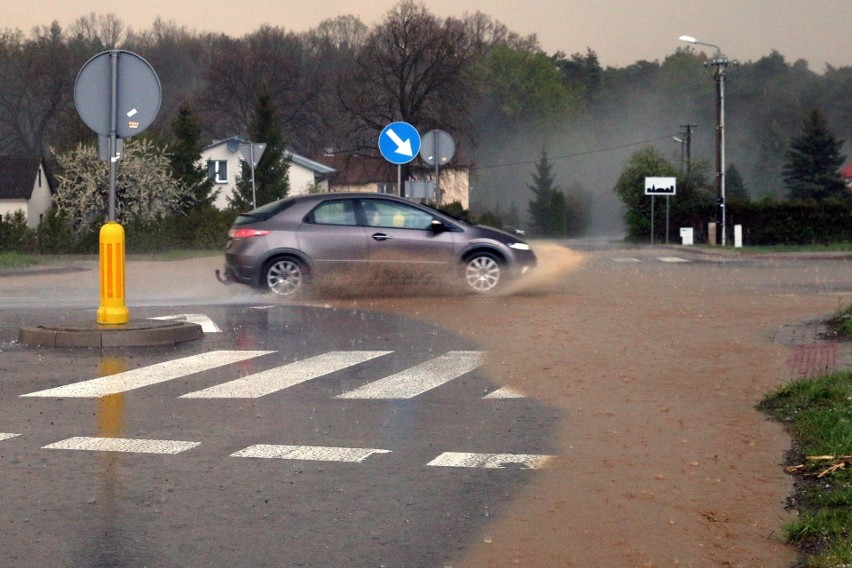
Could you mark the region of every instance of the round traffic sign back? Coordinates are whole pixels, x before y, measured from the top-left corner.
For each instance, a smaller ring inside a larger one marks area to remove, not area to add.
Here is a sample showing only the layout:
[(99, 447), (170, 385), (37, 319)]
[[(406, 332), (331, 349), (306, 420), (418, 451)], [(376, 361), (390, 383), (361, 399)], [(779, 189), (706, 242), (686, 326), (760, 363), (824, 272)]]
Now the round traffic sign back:
[[(114, 126), (118, 138), (126, 138), (144, 131), (156, 118), (161, 104), (162, 94), (159, 78), (149, 63), (134, 53), (123, 50), (109, 50), (92, 57), (81, 69), (75, 81), (74, 98), (76, 108), (85, 124), (101, 136), (109, 136)], [(116, 105), (113, 110), (112, 99), (113, 80), (115, 80)], [(115, 64), (115, 76), (113, 79), (113, 64)]]
[(420, 157), (428, 164), (441, 166), (449, 162), (453, 157), (456, 149), (455, 142), (450, 134), (442, 130), (432, 130), (423, 135), (420, 153)]

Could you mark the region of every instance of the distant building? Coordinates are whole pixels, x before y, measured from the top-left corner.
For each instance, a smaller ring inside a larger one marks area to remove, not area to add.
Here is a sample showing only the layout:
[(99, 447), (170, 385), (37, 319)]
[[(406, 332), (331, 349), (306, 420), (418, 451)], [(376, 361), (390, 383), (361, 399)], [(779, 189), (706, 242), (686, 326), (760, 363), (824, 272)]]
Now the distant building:
[[(238, 180), (241, 175), (243, 158), (239, 151), (240, 144), (247, 141), (237, 135), (226, 139), (214, 142), (201, 151), (201, 163), (206, 167), (208, 175), (214, 184), (214, 188), (220, 190), (213, 205), (220, 209), (226, 209), (229, 204), (228, 198), (233, 196)], [(337, 171), (333, 168), (286, 150), (284, 156), (290, 163), (289, 174), (290, 188), (289, 195), (305, 194), (312, 190), (329, 191), (329, 180)]]
[(17, 211), (23, 211), (29, 227), (37, 227), (50, 207), (54, 190), (46, 172), (44, 161), (41, 157), (17, 156), (0, 156), (0, 219), (5, 220)]
[(841, 171), (841, 175), (847, 188), (852, 192), (852, 164), (847, 164)]
[[(355, 154), (334, 154), (322, 156), (322, 160), (334, 166), (338, 173), (329, 182), (330, 191), (343, 192), (356, 192), (360, 191), (395, 194), (399, 195), (397, 166), (380, 157), (366, 156)], [(442, 196), (442, 204), (458, 201), (465, 209), (469, 208), (469, 166), (454, 164), (442, 166), (439, 171), (439, 186)], [(435, 201), (434, 188), (435, 172), (432, 167), (419, 162), (410, 167), (411, 179), (404, 181), (405, 188), (404, 197), (429, 201)]]

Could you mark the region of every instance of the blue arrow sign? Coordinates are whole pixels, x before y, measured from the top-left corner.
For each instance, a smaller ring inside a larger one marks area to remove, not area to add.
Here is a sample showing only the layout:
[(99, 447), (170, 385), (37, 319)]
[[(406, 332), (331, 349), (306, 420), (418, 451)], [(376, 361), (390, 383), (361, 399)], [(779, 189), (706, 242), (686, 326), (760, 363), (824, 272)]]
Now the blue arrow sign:
[(404, 164), (411, 161), (418, 155), (421, 145), (421, 139), (419, 134), (413, 126), (405, 122), (393, 122), (385, 127), (380, 134), (378, 142), (380, 152), (385, 159), (394, 164)]

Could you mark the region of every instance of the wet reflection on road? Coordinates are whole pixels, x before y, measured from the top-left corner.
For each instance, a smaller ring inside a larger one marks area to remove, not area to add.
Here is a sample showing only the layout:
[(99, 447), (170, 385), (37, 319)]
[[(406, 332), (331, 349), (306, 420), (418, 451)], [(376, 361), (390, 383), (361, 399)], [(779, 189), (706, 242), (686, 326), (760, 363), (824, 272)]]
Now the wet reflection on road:
[[(90, 526), (96, 531), (92, 535), (94, 542), (90, 551), (87, 565), (95, 567), (119, 567), (130, 566), (134, 560), (124, 537), (124, 521), (121, 517), (121, 502), (124, 496), (121, 474), (123, 454), (119, 452), (102, 452), (98, 457), (100, 464), (100, 477), (98, 485), (97, 506), (99, 518)], [(123, 437), (125, 429), (125, 396), (122, 392), (97, 398), (96, 403), (96, 433), (97, 437), (116, 438)], [(128, 366), (126, 357), (112, 356), (102, 356), (98, 363), (98, 377), (110, 376), (126, 371)]]

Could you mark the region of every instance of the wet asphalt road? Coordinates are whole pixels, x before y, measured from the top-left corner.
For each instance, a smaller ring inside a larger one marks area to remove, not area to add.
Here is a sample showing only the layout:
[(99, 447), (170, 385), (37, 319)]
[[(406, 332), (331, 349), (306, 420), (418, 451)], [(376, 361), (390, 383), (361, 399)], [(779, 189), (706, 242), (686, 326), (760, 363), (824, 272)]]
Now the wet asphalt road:
[[(97, 272), (90, 263), (42, 275), (0, 277), (0, 566), (184, 567), (188, 566), (445, 567), (486, 536), (483, 531), (540, 472), (520, 457), (558, 455), (553, 436), (565, 413), (527, 398), (492, 398), (496, 388), (471, 360), (482, 349), (472, 338), (455, 336), (409, 318), (305, 305), (270, 304), (264, 297), (217, 285), (204, 258), (162, 268), (143, 262), (128, 265), (128, 295), (132, 319), (201, 313), (219, 328), (198, 340), (167, 348), (51, 349), (16, 344), (19, 327), (94, 322), (97, 305)], [(849, 295), (849, 258), (803, 264), (757, 258), (745, 260), (693, 255), (689, 260), (662, 257), (674, 253), (615, 249), (595, 256), (588, 262), (633, 278), (662, 279), (684, 269), (718, 278), (721, 271), (751, 293)], [(369, 398), (361, 388), (392, 377), (416, 390), (453, 362), (441, 357), (462, 353), (459, 372), (423, 392)], [(200, 396), (248, 376), (272, 387), (254, 399), (232, 393), (216, 398)], [(75, 396), (73, 385), (101, 377), (124, 377), (137, 388), (109, 387), (96, 396)], [(306, 362), (340, 353), (365, 352), (362, 361), (315, 373)], [(122, 451), (102, 446), (74, 449), (106, 439), (148, 441), (149, 446)], [(462, 466), (450, 452), (466, 452), (494, 456)], [(202, 357), (224, 358), (202, 369), (189, 363)], [(133, 381), (161, 378), (145, 387)]]
[[(525, 398), (485, 398), (496, 389), (475, 368), (410, 398), (362, 398), (347, 394), (387, 376), (422, 382), (431, 362), (448, 353), (478, 354), (478, 345), (414, 321), (363, 312), (248, 302), (232, 306), (133, 307), (133, 320), (185, 313), (204, 314), (221, 330), (175, 347), (102, 350), (27, 347), (14, 342), (20, 326), (95, 319), (94, 311), (75, 308), (2, 309), (0, 329), (0, 560), (2, 566), (85, 566), (98, 567), (177, 566), (399, 566), (449, 566), (492, 515), (496, 515), (538, 471), (501, 454), (545, 456), (553, 450), (548, 444), (558, 416), (557, 411)], [(283, 366), (331, 353), (370, 351), (369, 359), (255, 398), (180, 398), (246, 376), (284, 376)], [(244, 359), (202, 370), (184, 369), (173, 378), (131, 390), (79, 397), (62, 391), (52, 396), (22, 396), (120, 373), (151, 377), (163, 366), (204, 354), (244, 352)], [(81, 437), (186, 443), (188, 450), (164, 454), (96, 449), (69, 449), (62, 445)], [(279, 458), (241, 457), (242, 450), (285, 446), (323, 448), (327, 453), (350, 447), (376, 450), (352, 461), (330, 461), (316, 455)], [(504, 467), (443, 467), (429, 464), (449, 452), (496, 454)]]

